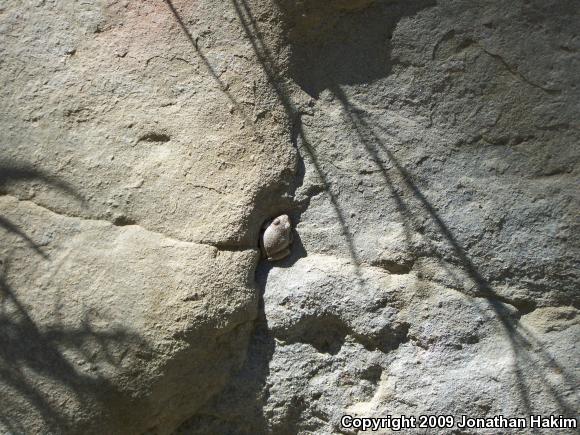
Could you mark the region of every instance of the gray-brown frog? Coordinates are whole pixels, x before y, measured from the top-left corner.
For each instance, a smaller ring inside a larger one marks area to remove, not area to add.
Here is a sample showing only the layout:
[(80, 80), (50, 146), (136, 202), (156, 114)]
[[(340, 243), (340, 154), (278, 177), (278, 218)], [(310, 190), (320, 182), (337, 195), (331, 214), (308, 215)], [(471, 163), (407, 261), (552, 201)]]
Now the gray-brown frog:
[(275, 218), (271, 221), (267, 221), (263, 226), (264, 231), (260, 239), (260, 245), (263, 256), (267, 258), (270, 261), (275, 261), (280, 260), (286, 257), (290, 254), (290, 245), (292, 242), (292, 231), (291, 222), (289, 216), (285, 214)]

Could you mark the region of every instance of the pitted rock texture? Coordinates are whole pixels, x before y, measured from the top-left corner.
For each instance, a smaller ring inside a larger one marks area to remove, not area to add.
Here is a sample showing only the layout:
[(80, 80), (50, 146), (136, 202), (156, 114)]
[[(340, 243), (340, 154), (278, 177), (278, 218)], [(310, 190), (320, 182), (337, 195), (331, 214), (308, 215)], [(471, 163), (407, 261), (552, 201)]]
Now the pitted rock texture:
[(221, 252), (214, 247), (175, 240), (133, 225), (120, 228), (106, 222), (60, 216), (35, 204), (8, 196), (1, 196), (2, 222), (13, 225), (3, 237), (2, 254), (0, 357), (2, 402), (0, 426), (9, 433), (139, 433), (147, 430), (163, 433), (185, 418), (213, 392), (219, 391), (232, 368), (242, 359), (255, 310), (256, 298), (249, 272), (254, 266), (257, 256), (253, 251)]
[[(1, 242), (0, 345), (0, 432), (18, 433), (353, 434), (339, 425), (342, 414), (365, 416), (440, 414), (482, 416), (574, 415), (580, 407), (579, 388), (578, 198), (577, 189), (580, 130), (580, 11), (575, 0), (528, 0), (475, 2), (467, 0), (232, 0), (228, 2), (168, 0), (82, 2), (45, 0), (6, 1), (0, 7), (0, 220)], [(296, 229), (291, 255), (278, 263), (259, 262), (260, 225), (269, 217), (288, 213)]]
[[(553, 414), (577, 417), (579, 394), (578, 346), (580, 297), (577, 262), (579, 241), (576, 229), (579, 125), (580, 11), (574, 1), (471, 2), (467, 1), (373, 1), (346, 10), (334, 2), (279, 2), (288, 55), (279, 59), (264, 58), (263, 66), (279, 76), (278, 93), (289, 113), (295, 115), (293, 139), (302, 159), (295, 196), (298, 241), (293, 256), (277, 267), (261, 263), (257, 275), (263, 302), (246, 364), (225, 390), (182, 428), (182, 433), (241, 433), (300, 434), (356, 433), (340, 427), (341, 415), (369, 416), (437, 414), (474, 416)], [(253, 35), (257, 40), (268, 26), (260, 18), (260, 3), (255, 1)], [(463, 433), (498, 433), (496, 428)]]
[(257, 311), (258, 293), (253, 279), (259, 255), (257, 243), (261, 222), (288, 207), (287, 187), (296, 172), (297, 153), (288, 138), (289, 123), (276, 104), (264, 74), (232, 6), (211, 1), (114, 1), (8, 0), (0, 4), (0, 281), (0, 433), (108, 433), (112, 434), (169, 433), (223, 387), (231, 371), (243, 361)]
[(266, 192), (276, 199), (275, 189), (289, 180), (297, 157), (288, 141), (283, 118), (278, 123), (266, 87), (258, 86), (264, 76), (231, 6), (199, 1), (194, 7), (186, 1), (117, 2), (31, 1), (2, 2), (2, 82), (10, 86), (2, 86), (2, 160), (12, 164), (19, 163), (68, 182), (86, 202), (79, 203), (40, 183), (11, 183), (10, 192), (61, 213), (122, 223), (134, 223), (180, 239), (217, 245), (255, 247), (261, 222), (273, 214), (272, 209), (262, 210), (256, 204), (273, 205), (257, 199)]

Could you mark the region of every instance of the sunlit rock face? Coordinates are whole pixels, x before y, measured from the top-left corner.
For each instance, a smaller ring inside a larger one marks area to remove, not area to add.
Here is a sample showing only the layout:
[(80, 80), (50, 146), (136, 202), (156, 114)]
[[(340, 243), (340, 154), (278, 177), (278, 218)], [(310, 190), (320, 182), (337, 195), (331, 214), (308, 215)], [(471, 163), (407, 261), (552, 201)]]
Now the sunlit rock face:
[[(281, 0), (93, 2), (8, 1), (0, 7), (1, 64), (0, 111), (0, 433), (238, 433), (243, 434), (348, 433), (340, 417), (437, 414), (475, 417), (549, 415), (575, 416), (578, 408), (578, 233), (576, 229), (580, 95), (580, 12), (575, 1)], [(290, 255), (274, 263), (259, 257), (261, 224), (283, 214), (292, 222)]]
[(8, 1), (0, 6), (0, 45), (2, 53), (0, 99), (0, 279), (0, 433), (169, 433), (224, 387), (230, 373), (244, 360), (259, 301), (253, 273), (259, 257), (257, 242), (261, 223), (288, 205), (287, 189), (297, 166), (297, 155), (288, 138), (288, 123), (275, 112), (276, 104), (268, 101), (265, 74), (255, 58), (236, 55), (252, 50), (230, 4), (153, 1), (136, 2)]

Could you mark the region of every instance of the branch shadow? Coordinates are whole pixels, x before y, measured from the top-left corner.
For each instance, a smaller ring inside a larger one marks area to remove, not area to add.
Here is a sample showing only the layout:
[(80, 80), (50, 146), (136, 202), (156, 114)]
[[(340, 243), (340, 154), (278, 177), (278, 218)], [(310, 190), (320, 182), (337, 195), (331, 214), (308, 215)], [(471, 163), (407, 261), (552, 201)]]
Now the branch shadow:
[[(524, 368), (532, 366), (537, 371), (549, 369), (561, 374), (568, 385), (573, 387), (579, 384), (573, 373), (568, 372), (545, 350), (539, 340), (519, 323), (519, 316), (514, 317), (503, 304), (508, 303), (516, 306), (521, 315), (535, 310), (534, 301), (508, 301), (496, 293), (491, 285), (482, 275), (452, 232), (420, 189), (413, 181), (412, 174), (401, 164), (364, 117), (364, 113), (351, 104), (339, 85), (366, 82), (379, 77), (377, 64), (370, 68), (365, 63), (353, 64), (348, 68), (339, 67), (336, 53), (340, 51), (340, 59), (348, 59), (350, 54), (354, 54), (350, 59), (358, 59), (356, 52), (360, 45), (345, 47), (326, 41), (314, 50), (309, 50), (308, 41), (293, 45), (296, 54), (291, 73), (305, 91), (316, 97), (321, 89), (329, 89), (342, 105), (351, 126), (356, 132), (363, 147), (380, 172), (384, 182), (391, 193), (400, 214), (409, 247), (412, 232), (422, 232), (422, 227), (405, 198), (399, 193), (399, 189), (406, 190), (421, 206), (424, 216), (434, 223), (439, 233), (451, 247), (461, 267), (475, 284), (476, 293), (468, 295), (486, 299), (500, 322), (514, 352), (516, 384), (528, 415), (534, 412), (530, 395), (530, 386), (526, 383)], [(309, 159), (323, 185), (323, 190), (331, 202), (354, 264), (360, 265), (353, 237), (347, 225), (344, 212), (336, 195), (332, 193), (332, 186), (314, 147), (309, 142), (302, 124), (302, 115), (291, 102), (282, 85), (283, 81), (276, 71), (273, 58), (260, 38), (261, 34), (245, 0), (232, 0), (242, 23), (260, 61), (287, 112), (288, 117), (294, 121), (292, 135), (294, 145), (306, 151), (304, 158)], [(422, 8), (432, 6), (434, 2), (416, 2), (410, 7), (399, 9), (382, 31), (391, 34), (396, 24), (402, 17), (415, 14)], [(544, 375), (544, 386), (563, 412), (573, 415), (574, 407), (558, 391)], [(403, 184), (398, 185), (380, 157), (380, 151), (385, 153)], [(382, 76), (390, 74), (392, 64), (389, 58), (384, 65)], [(436, 245), (426, 237), (432, 251), (441, 261), (443, 256), (437, 253)], [(462, 283), (442, 261), (442, 266), (457, 283)], [(325, 57), (323, 50), (332, 44), (332, 53)], [(375, 24), (363, 19), (362, 25), (376, 28)], [(390, 44), (381, 54), (390, 57)], [(308, 73), (313, 70), (315, 74), (309, 78)], [(538, 355), (539, 361), (534, 360), (533, 355)]]
[(5, 193), (8, 186), (12, 183), (20, 181), (39, 181), (68, 195), (84, 204), (85, 200), (78, 192), (75, 188), (68, 183), (58, 178), (43, 171), (33, 168), (22, 163), (8, 162), (0, 162), (0, 194)]
[[(27, 433), (34, 414), (38, 414), (42, 422), (42, 430), (56, 433), (77, 432), (92, 426), (95, 422), (78, 420), (69, 413), (75, 409), (67, 409), (62, 406), (62, 402), (77, 402), (77, 409), (93, 409), (96, 403), (107, 412), (116, 402), (128, 399), (108, 377), (105, 371), (108, 367), (120, 367), (129, 347), (147, 352), (148, 345), (139, 335), (122, 327), (110, 327), (106, 330), (96, 329), (86, 314), (79, 327), (70, 328), (56, 322), (49, 327), (39, 327), (14, 290), (4, 278), (0, 276), (0, 297), (2, 301), (0, 312), (0, 380), (12, 393), (3, 397), (3, 405), (0, 409), (0, 424), (11, 433)], [(52, 384), (56, 384), (56, 389), (46, 387)], [(78, 364), (79, 360), (83, 361), (82, 369)], [(118, 411), (113, 409), (113, 415)]]
[[(411, 246), (412, 234), (422, 233), (434, 256), (464, 294), (486, 300), (500, 323), (513, 351), (515, 382), (527, 415), (539, 410), (534, 410), (529, 385), (525, 377), (525, 368), (531, 367), (540, 372), (551, 370), (562, 374), (565, 383), (573, 387), (579, 385), (576, 377), (567, 371), (544, 349), (541, 342), (518, 321), (521, 316), (534, 310), (536, 306), (533, 301), (509, 301), (497, 293), (481, 273), (460, 242), (425, 195), (413, 180), (413, 174), (403, 166), (377, 133), (363, 111), (354, 106), (340, 85), (367, 83), (390, 74), (394, 62), (391, 58), (390, 36), (401, 19), (434, 5), (435, 1), (387, 2), (396, 9), (381, 9), (385, 2), (377, 2), (381, 13), (375, 17), (364, 12), (354, 26), (364, 35), (346, 43), (336, 42), (318, 34), (315, 49), (309, 47), (310, 40), (290, 37), (288, 42), (292, 50), (289, 69), (283, 72), (276, 62), (248, 2), (244, 0), (230, 0), (238, 16), (240, 23), (269, 82), (285, 112), (291, 126), (291, 140), (303, 163), (308, 162), (321, 184), (320, 191), (326, 195), (333, 209), (351, 260), (358, 270), (361, 264), (354, 236), (347, 222), (346, 214), (333, 185), (331, 176), (315, 147), (308, 138), (302, 118), (310, 114), (294, 102), (286, 78), (287, 74), (309, 95), (317, 98), (322, 90), (329, 90), (341, 104), (348, 121), (348, 126), (356, 132), (361, 146), (377, 168), (394, 201), (401, 218), (407, 244)], [(256, 279), (261, 293), (259, 317), (256, 323), (256, 337), (267, 337), (267, 352), (261, 355), (258, 370), (250, 381), (256, 383), (255, 394), (261, 394), (269, 373), (268, 364), (273, 354), (273, 337), (268, 336), (268, 328), (263, 305), (263, 296), (271, 265), (261, 261), (256, 271)], [(435, 243), (423, 233), (423, 226), (409, 200), (400, 191), (405, 191), (420, 208), (420, 217), (429, 220), (454, 253), (456, 263), (471, 279), (475, 291), (463, 288), (463, 283), (445, 263)], [(546, 377), (542, 376), (544, 386), (562, 412), (574, 415), (574, 407)], [(294, 20), (291, 3), (285, 0), (274, 0), (284, 15)], [(373, 41), (386, 41), (377, 54), (370, 54), (363, 47)], [(297, 205), (296, 222), (300, 222), (301, 213), (309, 207), (310, 195), (306, 201)], [(262, 416), (258, 433), (268, 433), (267, 421)], [(298, 173), (295, 191), (304, 184), (303, 170)], [(301, 256), (296, 255), (281, 266), (289, 267)], [(175, 10), (171, 9), (185, 32), (190, 34)], [(353, 31), (338, 18), (340, 27), (346, 32)], [(372, 63), (360, 62), (361, 53), (370, 58)], [(507, 302), (519, 311), (515, 315), (506, 307)], [(384, 162), (385, 156), (394, 169), (389, 169)], [(294, 23), (288, 26), (290, 33), (298, 26)], [(257, 346), (248, 352), (260, 352)]]
[[(432, 255), (441, 261), (442, 266), (452, 278), (456, 280), (459, 289), (468, 296), (484, 298), (501, 324), (513, 350), (516, 381), (525, 410), (528, 415), (542, 410), (534, 410), (530, 396), (530, 387), (525, 377), (525, 367), (532, 367), (537, 371), (545, 371), (544, 367), (560, 374), (567, 385), (573, 387), (580, 384), (574, 375), (566, 370), (545, 350), (541, 342), (519, 322), (519, 317), (532, 311), (536, 308), (534, 301), (511, 301), (497, 294), (490, 283), (482, 275), (469, 257), (466, 251), (413, 180), (411, 173), (403, 166), (365, 118), (364, 111), (360, 110), (350, 103), (346, 95), (338, 85), (333, 85), (330, 90), (340, 102), (349, 120), (351, 126), (357, 133), (360, 142), (375, 164), (394, 199), (410, 238), (411, 231), (418, 232), (421, 228), (413, 214), (418, 210), (412, 210), (411, 206), (398, 191), (388, 170), (378, 152), (384, 152), (403, 183), (399, 187), (411, 193), (413, 198), (420, 204), (422, 215), (434, 223), (438, 231), (452, 249), (458, 264), (475, 285), (475, 293), (462, 288), (461, 283), (443, 261), (443, 254), (438, 252), (436, 245), (426, 236), (425, 240), (429, 243)], [(561, 411), (568, 415), (574, 415), (574, 406), (565, 399), (550, 382), (547, 376), (541, 376), (545, 388), (558, 405)], [(512, 305), (518, 310), (518, 314), (514, 316), (504, 304)], [(539, 357), (539, 361), (533, 361), (532, 352)]]
[(245, 112), (241, 104), (228, 89), (228, 85), (224, 83), (217, 71), (213, 67), (207, 57), (199, 46), (198, 42), (198, 38), (193, 35), (186, 25), (183, 19), (175, 6), (171, 0), (163, 0), (171, 12), (173, 17), (186, 37), (188, 41), (192, 46), (195, 54), (197, 55), (215, 83), (220, 91), (224, 94), (250, 127), (253, 123), (250, 118)]
[[(7, 194), (11, 184), (24, 181), (31, 181), (40, 182), (63, 193), (85, 205), (85, 200), (70, 184), (41, 170), (35, 169), (20, 162), (16, 163), (4, 162), (0, 161), (0, 195)], [(44, 253), (40, 245), (36, 243), (23, 231), (14, 223), (4, 216), (0, 216), (0, 227), (8, 232), (16, 235), (20, 238), (37, 254), (41, 256), (45, 259), (48, 259), (48, 255)]]
[(0, 215), (0, 228), (1, 228), (16, 235), (22, 239), (33, 251), (41, 256), (46, 259), (48, 259), (48, 255), (44, 253), (39, 245), (35, 242), (23, 231), (16, 225), (8, 219)]
[(11, 433), (25, 433), (28, 429), (25, 422), (15, 417), (25, 406), (26, 414), (39, 413), (43, 422), (43, 430), (59, 432), (80, 429), (71, 425), (70, 415), (66, 415), (58, 402), (50, 391), (33, 382), (30, 375), (49, 383), (56, 383), (70, 394), (82, 407), (89, 401), (98, 401), (104, 404), (113, 400), (119, 393), (111, 382), (102, 374), (97, 371), (89, 374), (81, 372), (65, 355), (62, 349), (76, 353), (86, 361), (93, 361), (95, 353), (102, 355), (107, 364), (118, 366), (121, 361), (114, 355), (113, 348), (122, 346), (127, 343), (139, 343), (139, 347), (146, 345), (140, 337), (121, 328), (113, 328), (107, 331), (96, 331), (86, 318), (82, 323), (82, 327), (75, 329), (68, 329), (58, 325), (44, 330), (39, 328), (13, 289), (4, 278), (0, 276), (0, 297), (2, 301), (0, 307), (0, 382), (6, 385), (13, 393), (3, 397), (3, 405), (0, 409), (0, 424)]
[[(128, 346), (135, 346), (140, 349), (147, 349), (148, 345), (139, 335), (121, 327), (111, 327), (105, 330), (95, 328), (89, 314), (85, 312), (79, 326), (72, 329), (64, 325), (60, 311), (50, 313), (50, 327), (44, 320), (42, 327), (35, 319), (38, 314), (31, 312), (9, 280), (9, 263), (0, 258), (0, 384), (4, 393), (0, 401), (0, 428), (11, 433), (28, 433), (40, 420), (42, 433), (77, 433), (83, 429), (76, 420), (62, 404), (75, 401), (81, 409), (90, 409), (88, 403), (101, 403), (104, 409), (123, 395), (109, 379), (97, 362), (109, 366), (120, 367)], [(70, 184), (20, 163), (12, 165), (4, 162), (0, 164), (0, 193), (5, 193), (11, 182), (36, 181), (61, 191), (84, 204), (84, 199)], [(27, 247), (40, 257), (39, 261), (50, 261), (49, 255), (19, 226), (4, 216), (0, 216), (0, 228), (24, 241)], [(82, 369), (77, 363), (83, 361)]]

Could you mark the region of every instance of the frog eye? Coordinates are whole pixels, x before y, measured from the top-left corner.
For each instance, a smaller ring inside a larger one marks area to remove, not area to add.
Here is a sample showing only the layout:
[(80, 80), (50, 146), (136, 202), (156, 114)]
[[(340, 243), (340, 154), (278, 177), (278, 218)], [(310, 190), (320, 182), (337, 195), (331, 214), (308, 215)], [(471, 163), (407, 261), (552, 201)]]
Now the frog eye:
[(279, 225), (280, 221), (279, 218), (276, 218), (273, 222), (274, 225)]

